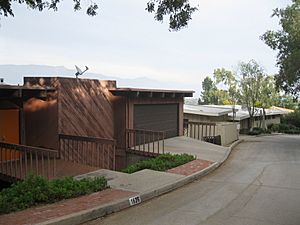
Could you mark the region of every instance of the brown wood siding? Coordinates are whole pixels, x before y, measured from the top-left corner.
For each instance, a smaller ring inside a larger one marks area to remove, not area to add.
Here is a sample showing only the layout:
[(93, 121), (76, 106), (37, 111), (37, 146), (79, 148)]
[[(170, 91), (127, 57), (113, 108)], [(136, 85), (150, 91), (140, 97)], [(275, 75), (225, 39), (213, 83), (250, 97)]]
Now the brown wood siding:
[(126, 145), (126, 132), (125, 134), (126, 128), (126, 98), (122, 97), (115, 97), (115, 99), (113, 99), (114, 119), (114, 138), (116, 141), (117, 146), (116, 147), (116, 170), (120, 170), (126, 167), (126, 155), (125, 151)]
[(141, 129), (157, 131), (166, 131), (166, 138), (171, 137), (178, 136), (178, 104), (153, 104), (151, 105), (145, 104), (134, 105), (134, 129)]
[(38, 99), (33, 98), (24, 103), (25, 132), (25, 145), (40, 147), (54, 149), (58, 150), (58, 138), (57, 129), (58, 131), (57, 99), (45, 101)]
[(56, 78), (50, 77), (45, 77), (41, 78), (25, 78), (24, 81), (25, 85), (29, 85), (33, 86), (37, 85), (42, 86), (51, 86), (56, 88), (58, 93), (57, 102), (58, 100), (58, 133), (82, 136), (89, 136), (113, 139), (114, 137), (113, 111), (112, 100), (114, 98), (108, 89), (109, 88), (115, 87), (115, 82), (111, 81), (103, 81), (87, 79), (80, 79), (57, 77)]
[(117, 144), (117, 148), (125, 148), (125, 139), (124, 141), (126, 126), (126, 99), (123, 97), (115, 97), (115, 98), (113, 101), (114, 121), (114, 139), (116, 140)]
[(59, 109), (59, 133), (82, 136), (89, 136), (114, 139), (113, 106), (111, 102), (113, 96), (108, 90), (106, 86), (109, 85), (106, 81), (91, 80), (77, 79), (59, 78), (59, 95), (58, 99)]

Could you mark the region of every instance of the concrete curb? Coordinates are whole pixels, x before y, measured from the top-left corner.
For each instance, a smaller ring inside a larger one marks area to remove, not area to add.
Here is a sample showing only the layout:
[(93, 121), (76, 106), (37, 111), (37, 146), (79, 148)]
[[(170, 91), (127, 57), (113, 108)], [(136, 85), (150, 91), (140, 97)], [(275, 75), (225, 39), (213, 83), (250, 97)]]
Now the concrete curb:
[(128, 198), (123, 198), (123, 199), (108, 203), (101, 206), (85, 210), (75, 213), (60, 217), (36, 224), (37, 225), (72, 225), (79, 224), (98, 218), (112, 213), (117, 212), (123, 209), (130, 207), (129, 203)]
[[(91, 220), (96, 219), (115, 212), (121, 211), (122, 209), (129, 208), (130, 206), (128, 198), (123, 198), (123, 199), (100, 206), (64, 216), (46, 221), (36, 225), (74, 225), (83, 223)], [(218, 168), (229, 156), (233, 148), (244, 140), (238, 140), (230, 145), (224, 157), (220, 162), (216, 162), (204, 169), (200, 171), (190, 175), (182, 178), (175, 182), (170, 183), (162, 186), (155, 190), (150, 190), (140, 194), (142, 202), (149, 200), (153, 198), (169, 192), (181, 187), (198, 179), (208, 174)]]
[(244, 139), (240, 139), (236, 141), (231, 144), (228, 148), (228, 150), (224, 156), (224, 158), (220, 161), (220, 165), (225, 161), (227, 160), (233, 148), (234, 148), (239, 144), (244, 141)]

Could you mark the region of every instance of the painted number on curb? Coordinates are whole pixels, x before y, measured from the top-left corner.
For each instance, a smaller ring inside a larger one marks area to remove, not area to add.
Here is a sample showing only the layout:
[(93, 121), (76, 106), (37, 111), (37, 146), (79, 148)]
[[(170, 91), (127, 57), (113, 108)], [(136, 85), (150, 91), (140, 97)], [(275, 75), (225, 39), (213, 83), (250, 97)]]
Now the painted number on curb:
[(136, 197), (129, 198), (129, 200), (130, 206), (131, 206), (141, 203), (141, 199), (140, 196), (134, 196)]

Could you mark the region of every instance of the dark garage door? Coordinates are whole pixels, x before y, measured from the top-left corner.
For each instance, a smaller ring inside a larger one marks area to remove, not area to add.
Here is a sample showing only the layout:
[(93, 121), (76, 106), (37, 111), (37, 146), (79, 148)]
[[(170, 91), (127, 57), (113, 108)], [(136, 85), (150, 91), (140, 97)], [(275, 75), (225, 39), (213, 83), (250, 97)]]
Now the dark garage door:
[(167, 131), (166, 138), (178, 136), (178, 104), (156, 104), (152, 105), (134, 105), (134, 129), (141, 129), (157, 131)]

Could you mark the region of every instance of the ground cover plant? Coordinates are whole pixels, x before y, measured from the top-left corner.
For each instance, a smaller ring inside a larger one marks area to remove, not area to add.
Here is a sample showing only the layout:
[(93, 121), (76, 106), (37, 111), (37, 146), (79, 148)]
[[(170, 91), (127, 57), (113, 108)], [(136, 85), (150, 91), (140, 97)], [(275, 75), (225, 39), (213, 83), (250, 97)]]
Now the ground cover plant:
[(9, 188), (3, 189), (0, 193), (0, 214), (9, 213), (15, 211), (21, 210), (40, 204), (51, 203), (66, 199), (75, 197), (103, 190), (107, 188), (107, 180), (103, 177), (99, 177), (92, 179), (88, 178), (77, 180), (72, 177), (66, 177), (62, 179), (57, 179), (49, 181), (42, 177), (38, 176), (30, 175), (24, 181), (20, 181), (14, 184)]
[(122, 170), (122, 172), (129, 173), (133, 173), (140, 170), (146, 169), (150, 169), (158, 171), (165, 171), (172, 168), (182, 165), (189, 162), (196, 159), (195, 158), (195, 157), (191, 155), (187, 154), (174, 154), (166, 153), (168, 154), (163, 154), (151, 159), (145, 160), (140, 161), (134, 164), (130, 165), (126, 168)]

